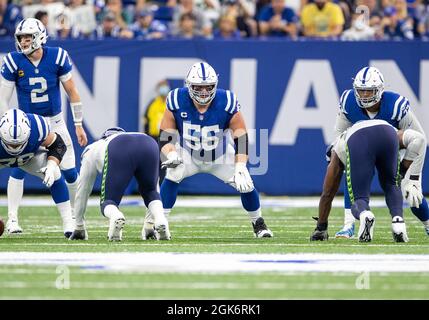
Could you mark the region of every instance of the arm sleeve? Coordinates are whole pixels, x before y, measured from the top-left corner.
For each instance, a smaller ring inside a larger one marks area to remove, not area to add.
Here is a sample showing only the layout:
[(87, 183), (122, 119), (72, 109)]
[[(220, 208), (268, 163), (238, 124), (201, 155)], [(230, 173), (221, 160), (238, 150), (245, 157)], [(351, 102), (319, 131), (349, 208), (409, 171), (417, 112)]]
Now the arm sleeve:
[(406, 148), (404, 159), (413, 161), (408, 170), (407, 171), (405, 176), (409, 178), (412, 175), (416, 175), (421, 176), (424, 163), (427, 146), (426, 137), (421, 133), (411, 129), (404, 130), (403, 139), (403, 143)]
[(72, 78), (72, 76), (71, 72), (69, 72), (65, 74), (59, 77), (59, 78), (61, 82), (61, 83), (65, 83), (66, 82)]
[(0, 111), (2, 115), (5, 112), (9, 109), (9, 103), (15, 87), (15, 82), (10, 81), (5, 79), (6, 78), (1, 78), (0, 85)]
[(97, 176), (97, 170), (95, 165), (95, 161), (89, 161), (92, 159), (88, 159), (91, 154), (87, 154), (83, 159), (82, 162), (78, 184), (75, 202), (75, 209), (76, 225), (84, 225), (84, 215), (86, 210), (88, 199), (92, 191), (95, 180)]
[(404, 117), (400, 120), (398, 125), (399, 129), (404, 130), (411, 129), (416, 131), (422, 134), (426, 139), (426, 136), (420, 123), (417, 118), (412, 111), (408, 111)]
[(347, 129), (352, 126), (352, 124), (340, 110), (337, 114), (335, 124), (335, 130), (337, 134), (338, 135), (345, 131)]

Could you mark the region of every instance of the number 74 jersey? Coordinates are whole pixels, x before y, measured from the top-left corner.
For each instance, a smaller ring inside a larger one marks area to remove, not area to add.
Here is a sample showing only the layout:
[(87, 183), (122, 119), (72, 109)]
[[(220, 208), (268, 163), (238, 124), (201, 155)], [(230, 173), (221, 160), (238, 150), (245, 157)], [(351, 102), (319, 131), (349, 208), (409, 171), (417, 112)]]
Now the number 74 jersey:
[(58, 47), (43, 47), (43, 56), (37, 66), (30, 61), (25, 54), (18, 52), (12, 52), (7, 54), (3, 59), (1, 73), (4, 78), (9, 81), (15, 82), (19, 106), (11, 106), (14, 107), (19, 107), (22, 111), (50, 117), (56, 115), (61, 112), (60, 77), (66, 77), (72, 69), (72, 64), (66, 50)]

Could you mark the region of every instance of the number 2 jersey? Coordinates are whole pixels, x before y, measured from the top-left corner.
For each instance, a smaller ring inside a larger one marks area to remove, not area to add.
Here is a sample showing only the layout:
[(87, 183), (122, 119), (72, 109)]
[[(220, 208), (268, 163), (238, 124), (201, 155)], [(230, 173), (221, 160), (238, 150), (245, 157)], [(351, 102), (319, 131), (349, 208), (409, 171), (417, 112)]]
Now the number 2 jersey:
[(202, 113), (198, 111), (189, 95), (188, 88), (184, 87), (173, 90), (168, 94), (166, 103), (169, 110), (173, 113), (175, 120), (177, 129), (180, 135), (180, 145), (191, 153), (193, 158), (207, 162), (214, 161), (225, 153), (227, 144), (230, 137), (226, 132), (229, 127), (230, 121), (234, 114), (240, 110), (240, 105), (235, 94), (228, 90), (217, 89), (216, 94), (206, 112)]
[[(20, 154), (15, 156), (8, 153), (4, 148), (2, 144), (0, 144), (0, 166), (14, 167), (18, 167), (23, 165), (29, 161), (35, 154), (39, 149), (41, 145), (46, 139), (49, 133), (49, 126), (47, 120), (41, 116), (29, 113), (26, 113), (29, 120), (31, 129), (28, 144)], [(4, 124), (0, 123), (0, 127)]]
[(72, 64), (66, 50), (58, 47), (43, 47), (43, 56), (36, 67), (25, 54), (18, 52), (12, 52), (7, 54), (3, 59), (3, 63), (1, 73), (4, 78), (9, 81), (15, 82), (19, 106), (22, 111), (50, 117), (59, 114), (61, 109), (60, 77), (67, 77), (72, 69)]

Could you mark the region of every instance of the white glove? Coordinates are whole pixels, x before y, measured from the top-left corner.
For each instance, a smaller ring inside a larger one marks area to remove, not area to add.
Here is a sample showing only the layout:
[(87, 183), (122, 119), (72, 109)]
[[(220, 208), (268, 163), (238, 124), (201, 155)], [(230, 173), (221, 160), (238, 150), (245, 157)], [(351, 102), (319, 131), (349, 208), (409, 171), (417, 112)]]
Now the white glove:
[(407, 202), (409, 203), (410, 207), (414, 207), (419, 208), (419, 205), (422, 203), (423, 197), (420, 180), (411, 180), (407, 178), (404, 178), (401, 182), (401, 190), (404, 197)]
[(183, 162), (182, 158), (180, 158), (176, 151), (172, 151), (168, 153), (166, 161), (162, 162), (161, 167), (161, 169), (168, 168), (175, 168), (179, 165), (183, 163)]
[(254, 185), (252, 179), (246, 166), (246, 163), (242, 162), (237, 162), (235, 165), (235, 173), (233, 179), (233, 184), (237, 191), (241, 193), (247, 193), (253, 191), (254, 187)]
[(44, 176), (43, 182), (49, 189), (53, 184), (55, 180), (55, 170), (56, 170), (58, 166), (56, 162), (52, 160), (48, 160), (46, 166), (41, 168), (38, 172), (43, 173), (45, 177)]

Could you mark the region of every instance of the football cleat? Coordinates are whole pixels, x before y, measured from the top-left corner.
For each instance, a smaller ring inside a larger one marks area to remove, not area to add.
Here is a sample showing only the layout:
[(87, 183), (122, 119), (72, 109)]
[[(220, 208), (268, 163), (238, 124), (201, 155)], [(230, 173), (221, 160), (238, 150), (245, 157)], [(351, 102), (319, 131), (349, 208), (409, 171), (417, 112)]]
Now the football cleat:
[(262, 217), (259, 217), (254, 224), (252, 221), (253, 230), (254, 230), (255, 237), (259, 238), (272, 237), (273, 237), (273, 235), (272, 231), (268, 229)]
[(406, 226), (404, 221), (402, 217), (396, 216), (392, 218), (392, 232), (393, 240), (396, 242), (408, 242), (409, 240), (407, 235)]
[(168, 223), (163, 223), (159, 224), (155, 224), (155, 235), (157, 240), (171, 240), (171, 235), (169, 229)]
[(7, 229), (8, 234), (18, 234), (23, 232), (22, 228), (19, 226), (18, 221), (19, 220), (9, 219), (7, 222), (6, 227), (6, 231)]
[(142, 240), (150, 240), (148, 239), (156, 240), (156, 236), (154, 226), (154, 224), (152, 223), (145, 222), (143, 226), (141, 234)]
[(425, 231), (428, 236), (429, 236), (429, 226), (425, 226)]
[(125, 224), (125, 219), (123, 215), (117, 215), (116, 217), (112, 217), (110, 218), (108, 234), (108, 240), (111, 241), (121, 241), (122, 239), (122, 230)]
[(86, 230), (74, 230), (70, 237), (69, 236), (69, 240), (88, 240), (88, 234)]
[(354, 237), (354, 233), (355, 229), (354, 224), (350, 224), (352, 225), (346, 225), (339, 231), (335, 234), (335, 238), (344, 238), (349, 239)]
[(325, 230), (321, 231), (316, 228), (310, 238), (310, 241), (323, 241), (328, 240), (329, 237), (328, 234), (327, 230)]
[(373, 232), (374, 228), (375, 220), (374, 214), (370, 211), (363, 211), (360, 215), (360, 225), (358, 233), (358, 236), (359, 242), (368, 242), (372, 241), (373, 237)]

